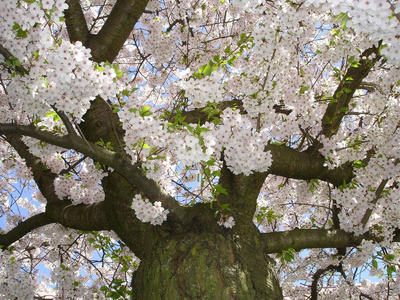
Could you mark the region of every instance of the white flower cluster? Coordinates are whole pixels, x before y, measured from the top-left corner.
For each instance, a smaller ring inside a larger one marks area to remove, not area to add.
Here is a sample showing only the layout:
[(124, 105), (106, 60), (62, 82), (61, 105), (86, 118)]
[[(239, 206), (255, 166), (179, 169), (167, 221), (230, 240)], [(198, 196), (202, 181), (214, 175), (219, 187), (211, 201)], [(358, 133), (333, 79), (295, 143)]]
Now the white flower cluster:
[[(0, 265), (0, 297), (3, 299), (34, 299), (35, 285), (37, 285), (35, 278), (32, 278), (28, 272), (21, 272), (21, 270), (24, 266), (22, 258), (16, 259), (11, 262), (11, 257), (12, 255), (5, 251), (0, 253), (0, 261), (2, 262)], [(15, 254), (12, 256), (16, 256)]]
[[(146, 116), (142, 117), (139, 112), (131, 112), (128, 108), (124, 108), (119, 111), (118, 114), (122, 122), (122, 128), (126, 131), (125, 138), (126, 145), (125, 149), (130, 156), (134, 159), (140, 159), (141, 161), (145, 161), (153, 147), (161, 148), (165, 147), (170, 138), (170, 133), (165, 129), (167, 126), (165, 122), (151, 116)], [(149, 148), (142, 147), (145, 143)]]
[(167, 61), (171, 58), (171, 52), (176, 51), (175, 42), (176, 41), (174, 35), (167, 33), (165, 29), (167, 25), (163, 24), (160, 20), (154, 19), (149, 20), (143, 20), (142, 26), (148, 28), (149, 32), (146, 36), (142, 41), (142, 46), (146, 49), (153, 49), (151, 60), (154, 60), (157, 64), (161, 64)]
[[(44, 53), (39, 52), (39, 56), (32, 62), (29, 71), (29, 75), (15, 77), (8, 87), (8, 93), (14, 102), (15, 110), (22, 111), (27, 111), (31, 114), (43, 115), (50, 110), (50, 105), (55, 105), (58, 110), (73, 114), (77, 121), (80, 121), (82, 117), (90, 106), (90, 101), (94, 99), (96, 95), (100, 95), (106, 98), (114, 96), (123, 89), (121, 82), (116, 79), (116, 71), (108, 65), (103, 65), (96, 68), (94, 64), (90, 59), (90, 50), (84, 47), (80, 41), (73, 44), (65, 40), (58, 46), (54, 46), (51, 51)], [(20, 87), (24, 87), (23, 91)]]
[(175, 140), (175, 147), (176, 155), (179, 160), (183, 165), (190, 166), (193, 164), (198, 163), (202, 161), (207, 161), (210, 157), (210, 153), (204, 152), (201, 146), (198, 138), (190, 134), (185, 132), (186, 133), (178, 134)]
[(81, 203), (86, 204), (90, 204), (100, 202), (104, 200), (104, 193), (103, 189), (99, 185), (99, 181), (105, 176), (107, 176), (107, 174), (95, 168), (93, 164), (87, 158), (82, 166), (82, 168), (79, 173), (79, 180), (74, 176), (70, 174), (67, 176), (60, 176), (56, 178), (54, 182), (55, 190), (56, 194), (60, 199), (67, 198), (71, 200), (74, 205), (80, 204)]
[(72, 298), (76, 298), (81, 299), (85, 296), (86, 288), (84, 284), (80, 284), (81, 280), (79, 270), (72, 270), (65, 266), (57, 266), (52, 270), (51, 275), (53, 281), (58, 283), (55, 289), (57, 294), (60, 296), (64, 296), (68, 295)]
[(27, 137), (23, 137), (23, 141), (29, 148), (29, 152), (36, 156), (40, 158), (43, 163), (46, 163), (46, 167), (53, 172), (57, 174), (64, 169), (65, 165), (59, 153), (66, 150), (66, 149), (56, 146), (49, 144), (43, 144), (38, 140), (34, 138)]
[[(178, 162), (186, 166), (190, 166), (203, 161), (207, 161), (214, 155), (219, 156), (223, 148), (224, 150), (225, 158), (230, 169), (236, 174), (243, 173), (248, 175), (255, 171), (260, 172), (267, 171), (272, 162), (271, 153), (263, 151), (268, 142), (267, 134), (265, 131), (261, 132), (256, 132), (251, 124), (250, 120), (240, 114), (239, 111), (234, 111), (229, 108), (224, 111), (222, 117), (222, 124), (215, 125), (207, 123), (202, 127), (208, 130), (201, 132), (202, 143), (198, 136), (185, 129), (173, 131), (167, 130), (168, 126), (165, 122), (161, 121), (157, 118), (152, 116), (141, 117), (138, 112), (130, 112), (125, 108), (119, 111), (119, 115), (123, 123), (123, 127), (125, 131), (126, 149), (133, 159), (137, 158), (143, 162), (145, 167), (156, 168), (156, 163), (148, 159), (152, 149), (163, 149), (162, 154), (172, 158), (171, 160)], [(151, 176), (158, 176), (153, 172)], [(195, 130), (195, 124), (192, 129)], [(146, 143), (146, 147), (142, 146)]]
[(161, 205), (161, 202), (157, 201), (153, 204), (147, 199), (142, 199), (141, 195), (137, 194), (133, 199), (131, 208), (135, 211), (136, 216), (140, 221), (145, 222), (150, 222), (151, 225), (160, 225), (167, 220), (167, 216), (169, 211), (164, 209)]
[[(54, 105), (59, 110), (73, 114), (78, 122), (90, 106), (90, 102), (98, 95), (108, 98), (114, 96), (123, 89), (123, 80), (117, 80), (115, 70), (108, 65), (96, 66), (91, 59), (90, 50), (86, 48), (78, 41), (74, 43), (64, 40), (62, 34), (58, 35), (55, 32), (63, 27), (59, 20), (63, 15), (63, 11), (68, 7), (63, 0), (37, 1), (2, 1), (0, 9), (0, 27), (2, 31), (0, 35), (0, 43), (7, 49), (11, 50), (12, 54), (28, 72), (22, 76), (15, 76), (7, 86), (8, 104), (13, 109), (15, 118), (19, 118), (21, 114), (37, 115), (42, 116), (51, 109), (49, 105)], [(0, 61), (4, 60), (4, 56), (0, 56)]]
[(400, 64), (400, 41), (398, 38), (398, 33), (400, 30), (400, 22), (397, 17), (393, 17), (393, 13), (399, 13), (400, 9), (400, 2), (397, 2), (393, 12), (390, 1), (384, 0), (372, 0), (368, 1), (364, 0), (356, 0), (352, 1), (344, 0), (307, 0), (303, 3), (306, 7), (312, 5), (316, 7), (321, 6), (321, 10), (330, 10), (334, 15), (338, 15), (341, 13), (347, 13), (350, 19), (347, 23), (347, 26), (351, 27), (358, 33), (367, 34), (372, 41), (376, 42), (382, 40), (388, 46), (382, 50), (382, 54), (386, 55), (390, 63), (396, 64)]
[(272, 163), (272, 156), (269, 152), (265, 152), (264, 149), (268, 142), (267, 135), (265, 132), (255, 132), (246, 119), (240, 115), (240, 112), (227, 108), (222, 115), (223, 125), (219, 126), (216, 133), (218, 137), (219, 144), (226, 148), (225, 149), (224, 153), (227, 164), (234, 174), (242, 173), (249, 176), (253, 171), (260, 172), (266, 172)]
[(211, 102), (221, 102), (223, 99), (223, 95), (224, 91), (220, 82), (222, 79), (222, 75), (219, 71), (214, 71), (208, 76), (204, 76), (203, 78), (199, 79), (190, 78), (189, 80), (181, 80), (179, 83), (180, 88), (185, 91), (185, 96), (192, 101), (195, 107), (202, 107), (206, 105), (208, 101)]
[[(59, 22), (60, 17), (63, 17), (63, 11), (69, 7), (64, 0), (52, 0), (40, 1), (41, 6), (38, 1), (16, 1), (10, 0), (6, 1), (2, 0), (0, 8), (0, 28), (2, 28), (0, 39), (4, 46), (13, 50), (12, 54), (16, 57), (21, 58), (25, 56), (27, 49), (32, 49), (38, 46), (31, 42), (38, 42), (43, 45), (42, 51), (54, 41), (52, 36), (50, 30), (41, 30), (50, 23), (54, 24)], [(12, 42), (13, 46), (9, 47)], [(51, 21), (47, 17), (51, 17)]]
[(233, 227), (235, 224), (234, 218), (232, 216), (226, 217), (228, 216), (221, 215), (221, 217), (219, 221), (218, 222), (219, 225), (224, 227), (227, 228), (233, 228)]

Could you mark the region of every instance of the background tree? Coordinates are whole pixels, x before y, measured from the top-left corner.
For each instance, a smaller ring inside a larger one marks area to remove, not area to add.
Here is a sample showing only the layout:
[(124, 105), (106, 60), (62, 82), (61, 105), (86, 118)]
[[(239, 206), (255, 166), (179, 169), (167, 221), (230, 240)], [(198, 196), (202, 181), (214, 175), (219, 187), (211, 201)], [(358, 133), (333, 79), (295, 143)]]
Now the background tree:
[[(400, 293), (399, 274), (400, 207), (399, 200), (399, 125), (400, 5), (397, 1), (283, 0), (224, 1), (104, 0), (5, 0), (0, 3), (0, 85), (1, 216), (3, 229), (0, 235), (0, 296), (5, 299), (91, 299), (95, 298), (176, 299), (293, 299), (325, 297), (335, 299), (397, 299)], [(372, 283), (361, 277), (367, 274), (380, 276), (381, 282)]]

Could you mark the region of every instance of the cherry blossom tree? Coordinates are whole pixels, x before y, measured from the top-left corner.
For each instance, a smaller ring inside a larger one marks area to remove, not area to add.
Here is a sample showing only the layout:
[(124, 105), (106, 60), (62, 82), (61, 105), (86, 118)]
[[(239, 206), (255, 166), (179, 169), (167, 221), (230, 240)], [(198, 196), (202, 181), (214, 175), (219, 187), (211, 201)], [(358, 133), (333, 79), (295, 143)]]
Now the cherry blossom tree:
[[(400, 292), (400, 207), (399, 202), (400, 154), (400, 1), (392, 0), (191, 0), (187, 1), (151, 0), (1, 0), (0, 5), (0, 139), (1, 167), (0, 295), (2, 299), (316, 299), (398, 299)], [(378, 276), (379, 282), (369, 282), (367, 276)]]

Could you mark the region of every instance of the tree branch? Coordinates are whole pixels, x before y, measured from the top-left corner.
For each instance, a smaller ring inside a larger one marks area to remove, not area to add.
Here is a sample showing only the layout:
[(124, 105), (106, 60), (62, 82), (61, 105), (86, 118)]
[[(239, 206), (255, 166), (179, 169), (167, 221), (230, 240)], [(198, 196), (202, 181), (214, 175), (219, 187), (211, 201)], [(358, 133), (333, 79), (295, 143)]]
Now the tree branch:
[(323, 269), (319, 269), (314, 273), (311, 288), (311, 300), (317, 300), (318, 298), (318, 282), (321, 276), (322, 276), (327, 272), (331, 270), (337, 271), (342, 273), (343, 275), (343, 270), (342, 265), (337, 266), (333, 265), (329, 265), (329, 266)]
[(66, 4), (68, 5), (68, 9), (64, 11), (64, 12), (68, 34), (71, 42), (81, 41), (85, 45), (90, 37), (90, 33), (87, 27), (86, 21), (79, 0), (66, 0)]
[(108, 166), (118, 169), (118, 164), (122, 163), (118, 158), (118, 154), (105, 148), (100, 147), (92, 143), (86, 141), (76, 135), (70, 135), (70, 134), (63, 136), (56, 135), (48, 131), (38, 130), (35, 126), (18, 125), (14, 123), (7, 123), (9, 124), (0, 123), (0, 134), (8, 135), (11, 134), (32, 137), (44, 142), (67, 149), (72, 149), (85, 155)]
[(49, 222), (56, 222), (68, 227), (76, 229), (91, 230), (98, 230), (111, 228), (106, 214), (107, 212), (103, 204), (83, 205), (73, 205), (68, 201), (59, 199), (55, 192), (53, 183), (56, 175), (47, 170), (40, 160), (40, 159), (30, 153), (27, 146), (22, 142), (21, 137), (13, 134), (7, 134), (6, 137), (7, 142), (11, 145), (24, 160), (31, 171), (34, 179), (39, 189), (47, 201), (46, 210), (46, 215)]
[[(185, 118), (185, 122), (193, 124), (198, 124), (202, 125), (209, 120), (208, 116), (208, 112), (204, 111), (205, 107), (198, 108), (188, 111), (184, 111), (181, 115)], [(233, 100), (220, 102), (215, 105), (215, 109), (220, 111), (212, 117), (220, 117), (220, 113), (228, 107), (235, 108), (239, 109), (243, 114), (247, 114), (246, 110), (244, 109), (242, 100), (236, 99)], [(287, 108), (283, 105), (277, 105), (277, 104), (272, 107), (275, 111), (277, 113), (288, 115), (293, 111)], [(171, 118), (175, 117), (173, 114)]]
[[(219, 178), (218, 184), (225, 188), (228, 194), (229, 195), (219, 194), (215, 205), (217, 208), (225, 204), (229, 205), (229, 208), (234, 217), (237, 228), (245, 232), (249, 232), (249, 230), (254, 229), (253, 217), (257, 206), (257, 199), (260, 193), (260, 190), (268, 173), (256, 173), (246, 176), (242, 174), (235, 175), (227, 166), (225, 161), (225, 159), (221, 170), (221, 174)], [(220, 210), (224, 213), (222, 209)]]
[(92, 54), (94, 61), (99, 62), (106, 62), (104, 61), (112, 62), (129, 36), (135, 25), (144, 11), (147, 4), (148, 0), (118, 0), (112, 10), (105, 23), (97, 35), (92, 36), (88, 41), (87, 46), (92, 50)]
[[(179, 203), (154, 181), (143, 176), (142, 172), (128, 160), (118, 153), (98, 146), (75, 135), (58, 136), (48, 131), (41, 131), (32, 126), (21, 125), (13, 124), (0, 124), (0, 134), (11, 135), (9, 134), (18, 135), (29, 136), (45, 142), (54, 145), (68, 149), (72, 149), (85, 155), (96, 161), (112, 168), (126, 179), (131, 185), (136, 187), (143, 192), (146, 197), (153, 201), (161, 201), (164, 207), (170, 210), (171, 213), (179, 216), (183, 215), (183, 207), (180, 206)], [(42, 168), (38, 168), (39, 172), (42, 172)], [(53, 173), (52, 180), (56, 177)], [(24, 154), (28, 155), (29, 152)], [(44, 194), (46, 198), (48, 197)]]
[[(333, 94), (333, 98), (330, 102), (322, 119), (322, 133), (328, 138), (337, 133), (341, 123), (346, 113), (346, 108), (348, 108), (350, 102), (355, 92), (359, 87), (363, 80), (368, 74), (376, 62), (380, 60), (379, 50), (380, 42), (377, 48), (374, 46), (362, 52), (358, 66), (351, 66), (347, 71), (339, 85)], [(372, 55), (372, 58), (367, 58)]]
[[(282, 252), (282, 249), (292, 248), (298, 251), (303, 249), (322, 248), (339, 248), (354, 247), (360, 245), (363, 240), (370, 240), (378, 242), (383, 238), (377, 236), (370, 232), (367, 232), (360, 236), (355, 236), (354, 234), (346, 232), (342, 230), (332, 229), (295, 229), (291, 231), (287, 231), (266, 233), (261, 233), (260, 236), (261, 242), (263, 243), (264, 249), (267, 254)], [(396, 229), (393, 241), (400, 242), (400, 230)]]
[[(387, 179), (383, 179), (385, 180), (382, 180), (375, 193), (375, 195), (374, 199), (369, 203), (374, 206), (380, 198), (381, 195), (386, 185), (389, 180)], [(369, 208), (368, 208), (361, 221), (361, 223), (363, 226), (364, 229), (366, 225), (367, 224), (370, 217), (372, 213), (373, 209)]]
[(15, 227), (8, 232), (4, 234), (0, 234), (0, 246), (3, 251), (9, 246), (33, 230), (40, 227), (53, 223), (53, 221), (48, 214), (44, 213), (40, 213), (31, 217), (20, 223)]
[(265, 151), (270, 151), (272, 155), (272, 164), (268, 171), (269, 174), (281, 176), (296, 179), (305, 180), (318, 179), (332, 183), (335, 186), (341, 186), (344, 182), (346, 183), (350, 182), (354, 175), (351, 164), (344, 164), (341, 166), (333, 169), (329, 169), (325, 166), (325, 158), (314, 155), (311, 151), (300, 152), (297, 150), (284, 145), (269, 144), (265, 149)]
[[(112, 62), (115, 58), (132, 31), (136, 23), (144, 11), (147, 4), (148, 0), (118, 0), (112, 10), (105, 23), (97, 35), (88, 35), (86, 24), (83, 24), (84, 20), (81, 7), (78, 0), (68, 0), (71, 6), (69, 11), (66, 15), (66, 19), (73, 18), (67, 22), (67, 28), (72, 41), (81, 40), (86, 47), (90, 48), (94, 62)], [(154, 181), (146, 178), (141, 172), (126, 159), (122, 159), (123, 155), (104, 150), (102, 154), (103, 158), (97, 157), (96, 153), (90, 154), (86, 152), (87, 149), (78, 149), (76, 144), (74, 149), (88, 156), (113, 168), (119, 173), (131, 184), (143, 192), (151, 201), (161, 201), (164, 207), (170, 210), (170, 213), (180, 216), (183, 215), (183, 209), (173, 197), (172, 197)], [(118, 128), (119, 121), (117, 116), (111, 112), (109, 105), (102, 99), (98, 98), (92, 102), (91, 107), (84, 117), (85, 122), (80, 127), (86, 138), (93, 143), (102, 139), (105, 141), (111, 141), (113, 145), (117, 145), (117, 141), (124, 135), (120, 132), (116, 132), (115, 128)], [(99, 152), (97, 145), (94, 152)], [(81, 143), (83, 148), (86, 147)], [(103, 159), (107, 158), (108, 162)]]
[[(11, 59), (15, 58), (9, 51), (0, 44), (0, 53), (5, 59), (6, 60), (13, 60)], [(22, 75), (28, 72), (27, 71), (24, 67), (20, 65), (21, 66), (15, 66), (15, 70), (21, 75)]]
[(90, 205), (74, 205), (67, 201), (60, 201), (56, 202), (51, 202), (46, 205), (46, 212), (35, 215), (22, 222), (5, 234), (0, 234), (0, 245), (3, 250), (33, 230), (52, 223), (58, 223), (66, 227), (81, 230), (86, 230), (90, 231), (95, 230), (110, 230), (112, 227), (106, 214), (106, 210), (104, 208), (105, 204), (102, 202)]
[(112, 225), (109, 221), (104, 201), (88, 205), (82, 204), (74, 205), (69, 201), (65, 200), (63, 201), (54, 202), (46, 204), (46, 214), (55, 222), (67, 227), (79, 230), (97, 231), (102, 230), (112, 230)]
[(56, 195), (54, 191), (53, 181), (56, 177), (56, 175), (47, 170), (41, 162), (39, 158), (33, 155), (29, 152), (28, 148), (22, 141), (20, 136), (15, 135), (11, 134), (7, 134), (5, 137), (6, 141), (16, 150), (20, 157), (24, 159), (27, 166), (31, 171), (34, 179), (38, 187), (42, 194), (46, 199), (48, 203), (60, 201)]

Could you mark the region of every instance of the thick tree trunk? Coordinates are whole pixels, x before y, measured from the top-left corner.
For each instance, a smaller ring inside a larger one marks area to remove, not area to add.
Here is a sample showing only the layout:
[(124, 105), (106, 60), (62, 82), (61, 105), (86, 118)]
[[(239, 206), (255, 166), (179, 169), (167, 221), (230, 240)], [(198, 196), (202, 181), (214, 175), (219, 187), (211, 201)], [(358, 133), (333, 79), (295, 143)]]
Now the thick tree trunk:
[(282, 293), (274, 271), (274, 263), (268, 256), (264, 254), (256, 238), (247, 238), (243, 239), (239, 236), (222, 230), (216, 232), (191, 230), (191, 233), (185, 230), (185, 234), (178, 236), (171, 236), (165, 241), (159, 243), (142, 259), (139, 269), (134, 274), (133, 283), (133, 299), (209, 299), (282, 299)]

